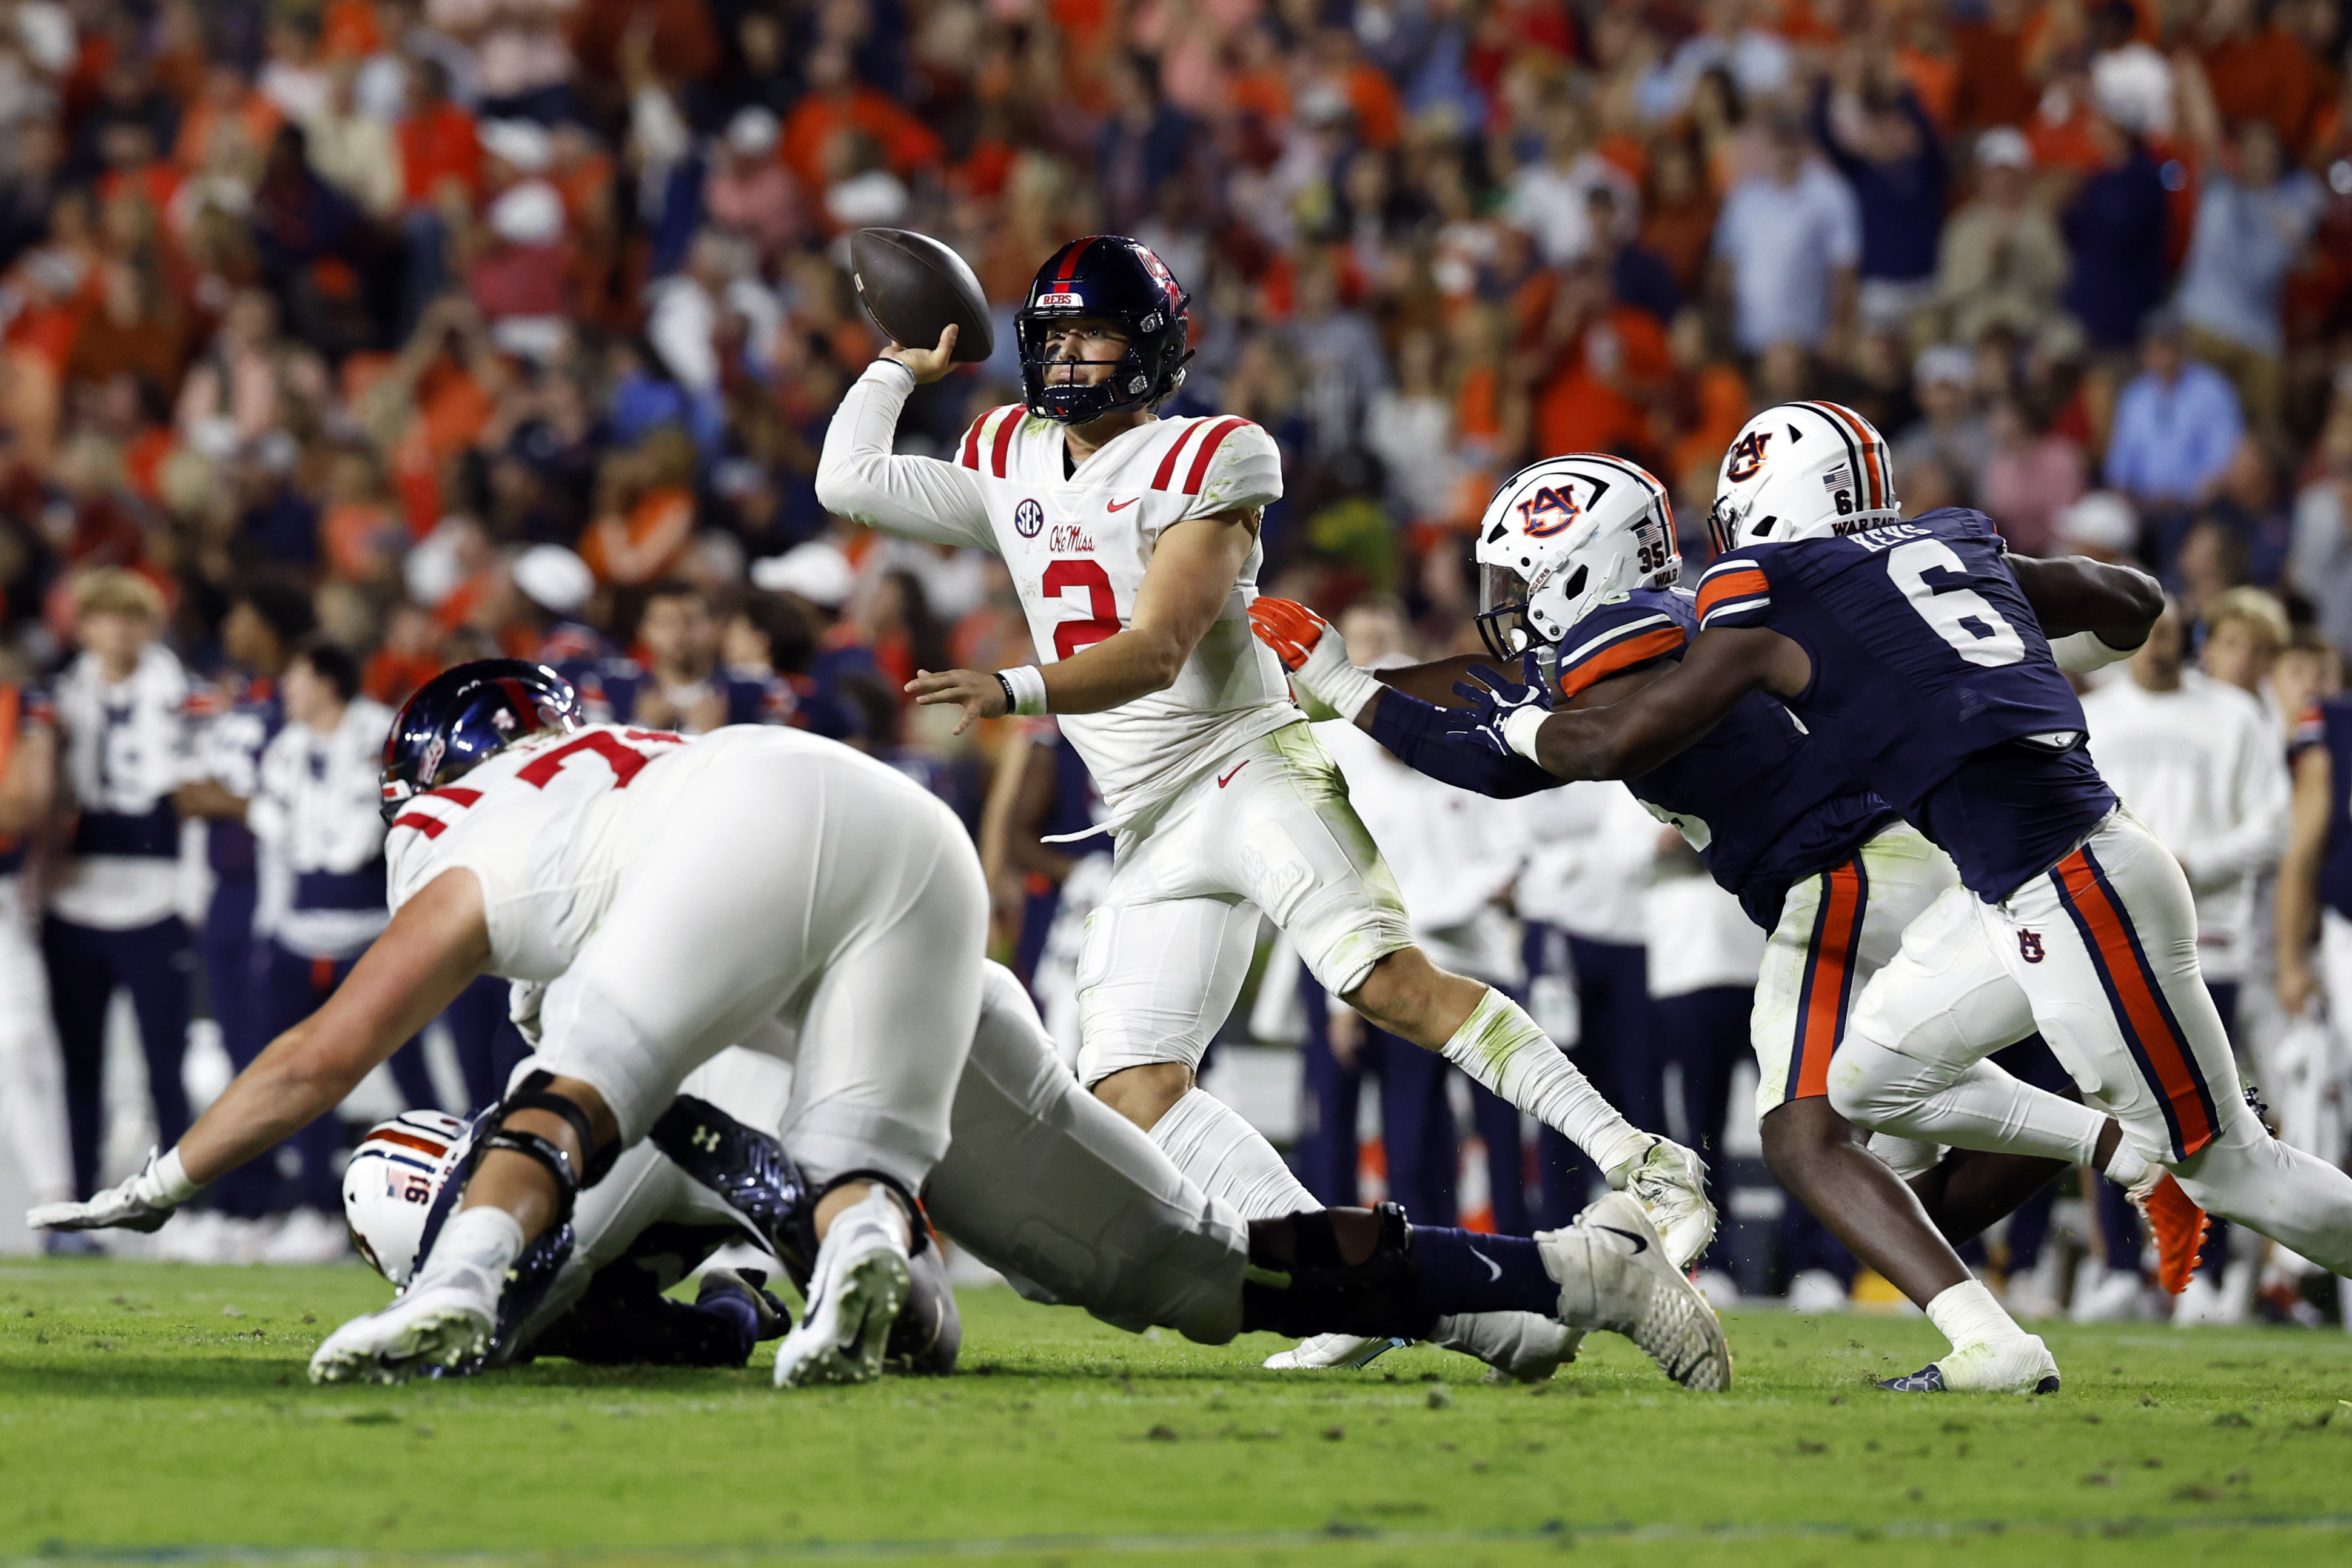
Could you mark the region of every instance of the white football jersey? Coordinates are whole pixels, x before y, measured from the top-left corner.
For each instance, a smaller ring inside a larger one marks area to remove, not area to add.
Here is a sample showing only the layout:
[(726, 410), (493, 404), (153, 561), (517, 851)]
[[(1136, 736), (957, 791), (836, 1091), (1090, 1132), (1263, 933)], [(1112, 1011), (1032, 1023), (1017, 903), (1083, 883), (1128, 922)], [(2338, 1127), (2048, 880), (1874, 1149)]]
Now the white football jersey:
[[(1265, 430), (1240, 417), (1153, 419), (1120, 435), (1067, 472), (1064, 427), (1013, 405), (988, 411), (965, 432), (951, 460), (889, 456), (892, 433), (912, 378), (893, 362), (879, 361), (854, 385), (829, 429), (818, 487), (829, 508), (865, 524), (921, 539), (987, 549), (1003, 557), (1023, 601), (1041, 666), (1056, 662), (1127, 627), (1159, 534), (1177, 521), (1263, 506), (1283, 494), (1279, 452)], [(1062, 728), (1090, 769), (1114, 823), (1134, 816), (1242, 744), (1298, 719), (1278, 659), (1252, 634), (1246, 607), (1255, 595), (1263, 546), (1253, 546), (1222, 613), (1169, 688), (1102, 713), (1058, 715)]]
[(527, 737), (467, 773), (460, 781), (405, 800), (386, 840), (390, 907), (394, 912), (443, 871), (461, 866), (480, 881), (492, 951), (486, 972), (512, 980), (548, 982), (562, 974), (604, 916), (621, 875), (643, 849), (678, 790), (737, 738), (777, 731), (737, 726), (692, 742), (676, 733), (606, 724)]

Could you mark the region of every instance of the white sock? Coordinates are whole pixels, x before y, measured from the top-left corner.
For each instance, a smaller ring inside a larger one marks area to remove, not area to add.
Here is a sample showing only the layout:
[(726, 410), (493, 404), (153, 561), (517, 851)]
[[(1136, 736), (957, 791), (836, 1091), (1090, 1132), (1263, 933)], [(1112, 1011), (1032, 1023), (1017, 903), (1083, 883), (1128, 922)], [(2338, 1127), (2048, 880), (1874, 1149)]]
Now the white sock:
[(429, 1255), (412, 1280), (411, 1289), (426, 1283), (461, 1285), (483, 1296), (494, 1307), (502, 1290), (507, 1272), (527, 1240), (518, 1221), (505, 1210), (486, 1204), (460, 1210), (445, 1224)]
[(2154, 1164), (2126, 1138), (2118, 1139), (2116, 1149), (2105, 1167), (2104, 1174), (2129, 1191), (2145, 1180)]
[(1149, 1137), (1174, 1164), (1209, 1194), (1231, 1205), (1245, 1220), (1276, 1217), (1324, 1207), (1300, 1183), (1270, 1142), (1232, 1108), (1196, 1088), (1187, 1092), (1150, 1130)]
[(1970, 1344), (2021, 1336), (2024, 1332), (2009, 1315), (1982, 1282), (1972, 1279), (1946, 1289), (1927, 1304), (1925, 1310), (1933, 1324), (1958, 1349)]
[(1606, 1173), (1641, 1154), (1653, 1137), (1632, 1125), (1591, 1084), (1521, 1007), (1497, 989), (1489, 987), (1475, 1010), (1443, 1047), (1443, 1055), (1486, 1089), (1570, 1139)]

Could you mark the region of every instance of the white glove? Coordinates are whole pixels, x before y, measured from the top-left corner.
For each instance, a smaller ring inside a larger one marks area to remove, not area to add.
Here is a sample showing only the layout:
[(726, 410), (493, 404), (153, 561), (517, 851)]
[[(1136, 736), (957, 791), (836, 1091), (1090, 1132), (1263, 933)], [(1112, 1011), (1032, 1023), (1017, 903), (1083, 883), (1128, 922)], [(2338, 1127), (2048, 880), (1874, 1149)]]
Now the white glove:
[(160, 1156), (152, 1149), (144, 1168), (122, 1183), (87, 1200), (46, 1204), (28, 1210), (26, 1222), (31, 1228), (75, 1231), (114, 1227), (149, 1234), (160, 1228), (179, 1206), (203, 1189), (188, 1177), (176, 1147)]

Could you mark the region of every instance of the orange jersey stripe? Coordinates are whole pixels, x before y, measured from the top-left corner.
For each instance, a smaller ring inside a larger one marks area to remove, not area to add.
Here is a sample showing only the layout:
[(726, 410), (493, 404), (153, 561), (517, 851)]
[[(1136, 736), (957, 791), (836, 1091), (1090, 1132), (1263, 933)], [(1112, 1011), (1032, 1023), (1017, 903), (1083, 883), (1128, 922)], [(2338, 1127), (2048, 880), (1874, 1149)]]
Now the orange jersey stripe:
[(2157, 1089), (2170, 1102), (2181, 1131), (2180, 1158), (2189, 1158), (2212, 1141), (2217, 1131), (2204, 1107), (2201, 1078), (2182, 1039), (2168, 1021), (2166, 1012), (2139, 961), (2123, 918), (2080, 849), (2060, 864), (2056, 873), (2095, 944), (2091, 956), (2105, 973), (2126, 1015), (2119, 1022), (2133, 1035), (2143, 1057), (2158, 1076)]
[(1559, 684), (1561, 699), (1571, 698), (1602, 679), (1635, 665), (1671, 653), (1685, 645), (1685, 637), (1680, 627), (1672, 626), (1649, 632), (1612, 647), (1561, 675)]
[(1790, 1100), (1824, 1096), (1830, 1063), (1841, 1033), (1850, 975), (1860, 929), (1863, 883), (1855, 865), (1851, 860), (1829, 871), (1818, 940), (1808, 960), (1809, 972), (1804, 1012), (1799, 1022), (1798, 1060)]
[(1697, 596), (1695, 614), (1703, 621), (1716, 606), (1728, 601), (1764, 594), (1769, 591), (1769, 581), (1760, 568), (1743, 567), (1706, 579)]

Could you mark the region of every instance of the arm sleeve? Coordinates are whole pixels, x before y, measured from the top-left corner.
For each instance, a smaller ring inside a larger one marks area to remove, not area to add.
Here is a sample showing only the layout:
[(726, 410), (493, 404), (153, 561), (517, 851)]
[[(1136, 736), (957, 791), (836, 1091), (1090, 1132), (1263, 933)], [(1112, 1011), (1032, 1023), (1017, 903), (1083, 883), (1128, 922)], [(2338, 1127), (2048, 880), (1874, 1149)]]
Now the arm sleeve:
[(914, 384), (912, 374), (894, 361), (877, 360), (849, 388), (829, 425), (816, 475), (817, 498), (827, 510), (862, 524), (927, 542), (993, 549), (979, 475), (955, 464), (930, 458), (893, 455), (897, 420)]
[(1478, 742), (1448, 733), (1446, 710), (1389, 688), (1375, 709), (1370, 734), (1408, 766), (1429, 777), (1494, 799), (1516, 798), (1557, 786), (1565, 782), (1521, 756), (1502, 754)]
[(1171, 480), (1191, 492), (1182, 521), (1239, 510), (1259, 510), (1283, 495), (1282, 464), (1278, 446), (1261, 426), (1244, 420), (1231, 418), (1215, 421), (1190, 452), (1180, 449)]

